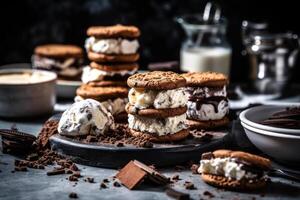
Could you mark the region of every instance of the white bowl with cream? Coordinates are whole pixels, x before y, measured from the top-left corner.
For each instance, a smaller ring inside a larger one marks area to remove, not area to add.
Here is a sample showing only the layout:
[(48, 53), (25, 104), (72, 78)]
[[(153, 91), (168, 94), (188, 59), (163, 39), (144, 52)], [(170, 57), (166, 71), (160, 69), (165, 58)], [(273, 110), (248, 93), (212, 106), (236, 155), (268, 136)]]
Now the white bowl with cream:
[(0, 117), (30, 117), (48, 114), (52, 113), (55, 103), (56, 99), (55, 90), (55, 84), (57, 77), (55, 73), (46, 71), (39, 70), (25, 69), (4, 69), (0, 71)]

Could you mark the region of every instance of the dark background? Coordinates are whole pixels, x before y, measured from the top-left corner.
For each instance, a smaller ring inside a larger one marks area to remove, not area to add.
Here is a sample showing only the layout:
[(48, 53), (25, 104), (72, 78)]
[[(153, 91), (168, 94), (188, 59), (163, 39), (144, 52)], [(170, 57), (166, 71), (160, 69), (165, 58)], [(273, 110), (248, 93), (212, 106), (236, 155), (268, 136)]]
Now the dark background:
[[(174, 17), (179, 15), (191, 13), (198, 13), (202, 12), (207, 1), (195, 0), (18, 0), (1, 1), (0, 10), (0, 22), (1, 26), (0, 37), (0, 65), (19, 62), (30, 62), (30, 58), (34, 48), (37, 45), (47, 43), (72, 43), (83, 46), (86, 36), (85, 32), (88, 27), (92, 25), (112, 25), (117, 23), (137, 25), (141, 30), (142, 34), (140, 41), (141, 45), (141, 58), (140, 65), (145, 69), (148, 63), (153, 62), (175, 60), (179, 60), (179, 51), (184, 35), (183, 31), (174, 21)], [(242, 47), (241, 43), (240, 30), (241, 23), (243, 19), (254, 20), (267, 20), (270, 24), (273, 31), (292, 31), (296, 33), (300, 33), (299, 21), (300, 17), (300, 12), (296, 1), (287, 0), (283, 1), (243, 0), (221, 0), (216, 2), (220, 4), (223, 10), (223, 15), (228, 18), (229, 24), (227, 37), (232, 46), (233, 50), (231, 77), (232, 81), (245, 81), (248, 71), (248, 62), (241, 54)], [(295, 75), (300, 72), (297, 62), (296, 71)], [(298, 78), (294, 76), (294, 82)]]

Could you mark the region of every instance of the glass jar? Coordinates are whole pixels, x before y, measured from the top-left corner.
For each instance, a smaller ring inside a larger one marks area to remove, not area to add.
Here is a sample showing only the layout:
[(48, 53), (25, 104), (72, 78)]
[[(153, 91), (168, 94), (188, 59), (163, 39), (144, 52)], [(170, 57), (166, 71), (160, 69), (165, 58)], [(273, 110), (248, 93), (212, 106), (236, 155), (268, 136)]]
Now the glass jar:
[(227, 23), (225, 18), (221, 18), (216, 22), (212, 20), (208, 21), (203, 21), (203, 16), (199, 15), (189, 15), (177, 18), (177, 22), (182, 26), (187, 36), (185, 40), (182, 45), (180, 55), (180, 65), (182, 71), (195, 72), (211, 71), (220, 72), (229, 75), (230, 71), (231, 54), (232, 50), (226, 38), (226, 33)]

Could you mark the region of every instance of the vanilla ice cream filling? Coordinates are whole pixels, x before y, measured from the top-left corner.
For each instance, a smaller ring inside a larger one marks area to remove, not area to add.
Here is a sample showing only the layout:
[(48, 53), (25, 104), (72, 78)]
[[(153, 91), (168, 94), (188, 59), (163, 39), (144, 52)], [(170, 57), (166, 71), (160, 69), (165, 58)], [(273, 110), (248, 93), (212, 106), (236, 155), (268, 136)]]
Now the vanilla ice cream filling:
[(135, 108), (142, 109), (153, 107), (156, 109), (172, 108), (185, 107), (188, 100), (188, 98), (184, 88), (178, 88), (170, 90), (149, 90), (143, 89), (131, 88), (128, 95), (129, 99), (129, 103), (135, 107)]
[(193, 101), (188, 101), (187, 104), (188, 109), (187, 111), (187, 115), (189, 119), (194, 119), (206, 121), (209, 120), (219, 120), (225, 117), (229, 112), (229, 108), (228, 101), (226, 100), (221, 100), (221, 101), (216, 104), (218, 105), (215, 105), (207, 103), (203, 103), (199, 106), (198, 104), (200, 103)]
[(95, 135), (105, 134), (106, 131), (110, 128), (114, 128), (114, 121), (112, 116), (103, 105), (99, 102), (92, 99), (88, 99), (78, 102), (76, 102), (68, 109), (63, 113), (58, 126), (58, 132), (63, 135), (73, 136), (80, 135), (94, 134)]
[(92, 51), (97, 53), (114, 54), (136, 54), (139, 47), (139, 43), (136, 39), (132, 40), (122, 39), (123, 38), (113, 39), (98, 39), (92, 36), (92, 37), (87, 38), (85, 42), (85, 47), (87, 51)]
[[(125, 107), (128, 102), (128, 98), (118, 98), (114, 99), (110, 99), (106, 101), (102, 101), (101, 103), (112, 115), (116, 115), (120, 113), (125, 112)], [(84, 99), (84, 98), (78, 95), (77, 95), (74, 100), (76, 102), (83, 101)]]
[(178, 116), (159, 119), (155, 118), (150, 118), (133, 115), (129, 114), (128, 117), (129, 128), (130, 128), (137, 131), (155, 134), (159, 136), (161, 136), (169, 134), (173, 134), (187, 128), (185, 124), (186, 116), (186, 114), (178, 115)]
[(93, 68), (89, 67), (91, 66), (88, 66), (84, 67), (81, 79), (82, 79), (82, 82), (86, 84), (90, 82), (96, 81), (100, 81), (104, 79), (104, 77), (112, 77), (118, 75), (122, 77), (129, 76), (130, 76), (136, 73), (137, 70), (133, 70), (131, 71), (127, 70), (113, 71), (105, 71)]
[(233, 179), (240, 180), (244, 178), (247, 179), (253, 179), (258, 178), (258, 175), (247, 171), (242, 169), (243, 168), (243, 164), (238, 163), (233, 159), (228, 157), (226, 158), (216, 158), (208, 160), (201, 160), (200, 162), (200, 166), (198, 169), (198, 173), (202, 173), (209, 174), (218, 175), (226, 177), (230, 179)]

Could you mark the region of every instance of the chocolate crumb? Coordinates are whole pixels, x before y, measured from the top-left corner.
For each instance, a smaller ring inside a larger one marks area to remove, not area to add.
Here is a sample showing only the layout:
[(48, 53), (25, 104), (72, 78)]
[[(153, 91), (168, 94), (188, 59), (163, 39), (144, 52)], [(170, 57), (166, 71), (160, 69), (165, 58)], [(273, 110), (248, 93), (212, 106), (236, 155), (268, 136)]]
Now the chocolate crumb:
[(192, 182), (187, 181), (184, 183), (185, 189), (189, 190), (193, 190), (196, 189), (196, 188)]
[(100, 185), (100, 188), (104, 189), (108, 187), (107, 186), (103, 181)]
[(79, 169), (75, 163), (73, 163), (69, 168), (70, 170), (75, 171), (79, 171)]
[(103, 181), (101, 182), (105, 183), (109, 183), (109, 180), (107, 179), (103, 179)]
[(70, 175), (68, 179), (69, 181), (73, 182), (74, 181), (78, 181), (78, 177), (74, 176), (75, 175)]
[(95, 179), (91, 177), (87, 177), (86, 180), (87, 182), (91, 183), (95, 183), (94, 180)]
[(195, 164), (193, 164), (190, 169), (192, 172), (192, 174), (198, 174), (198, 171), (199, 165)]
[(77, 193), (73, 192), (72, 191), (69, 195), (69, 198), (78, 198), (78, 197)]
[(171, 177), (173, 178), (170, 178), (174, 181), (182, 180), (180, 179), (178, 174), (175, 175)]
[(209, 197), (210, 198), (216, 197), (215, 196), (215, 195), (208, 191), (204, 191), (203, 194), (204, 195)]
[(119, 182), (115, 181), (113, 184), (114, 187), (121, 187), (121, 184)]

